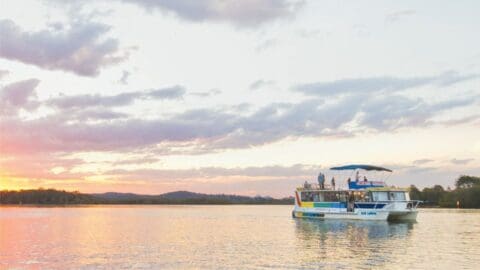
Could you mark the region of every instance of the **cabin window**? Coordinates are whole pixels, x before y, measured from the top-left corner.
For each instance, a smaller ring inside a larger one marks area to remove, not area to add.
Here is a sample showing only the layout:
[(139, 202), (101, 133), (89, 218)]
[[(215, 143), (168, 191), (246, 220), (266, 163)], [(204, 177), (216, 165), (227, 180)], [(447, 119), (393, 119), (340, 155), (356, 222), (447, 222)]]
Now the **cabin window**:
[(372, 192), (372, 197), (373, 201), (403, 201), (407, 200), (406, 193), (402, 191), (390, 191), (386, 192)]
[(301, 195), (301, 201), (306, 202), (312, 202), (313, 200), (313, 193), (311, 192), (302, 192)]
[(348, 198), (347, 194), (345, 193), (341, 193), (337, 194), (338, 197), (338, 201), (342, 202), (346, 202)]
[(405, 201), (406, 199), (405, 192), (389, 192), (389, 199), (392, 201)]
[(323, 195), (325, 196), (325, 201), (329, 202), (333, 202), (337, 200), (335, 195), (337, 194), (331, 192), (327, 192)]
[(343, 202), (347, 200), (347, 194), (344, 192), (302, 192), (301, 195), (301, 201), (306, 202), (339, 202), (339, 201)]
[(389, 199), (388, 193), (386, 192), (372, 192), (372, 197), (373, 201), (388, 201)]
[(324, 196), (324, 194), (320, 192), (321, 193), (317, 193), (315, 199), (316, 199), (315, 201), (317, 202), (321, 202), (325, 201)]

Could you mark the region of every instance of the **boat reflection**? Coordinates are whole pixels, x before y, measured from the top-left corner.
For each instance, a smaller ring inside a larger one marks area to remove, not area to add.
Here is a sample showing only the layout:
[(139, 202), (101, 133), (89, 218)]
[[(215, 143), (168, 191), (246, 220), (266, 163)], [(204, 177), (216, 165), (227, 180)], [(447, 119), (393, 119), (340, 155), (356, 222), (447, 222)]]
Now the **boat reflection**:
[(389, 261), (397, 249), (413, 244), (410, 237), (415, 224), (413, 223), (394, 223), (383, 221), (355, 221), (333, 220), (294, 219), (295, 227), (298, 248), (303, 251), (299, 255), (301, 265), (313, 265), (317, 267), (350, 268), (362, 269), (361, 268), (383, 267), (385, 263)]
[(295, 219), (297, 233), (300, 237), (305, 239), (313, 237), (314, 238), (327, 234), (347, 234), (356, 237), (363, 235), (370, 239), (397, 237), (407, 237), (409, 233), (413, 228), (415, 223), (413, 222), (406, 222), (398, 223), (383, 221), (358, 221), (336, 220), (325, 220), (303, 219)]

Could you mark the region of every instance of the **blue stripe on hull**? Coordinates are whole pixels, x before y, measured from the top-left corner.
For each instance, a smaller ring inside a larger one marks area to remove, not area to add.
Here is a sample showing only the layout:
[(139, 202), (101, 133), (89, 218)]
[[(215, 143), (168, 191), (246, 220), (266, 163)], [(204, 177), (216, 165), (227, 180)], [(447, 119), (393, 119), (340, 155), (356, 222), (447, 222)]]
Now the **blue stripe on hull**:
[(378, 204), (372, 203), (355, 203), (355, 208), (368, 209), (380, 209), (382, 208), (387, 204), (383, 203), (376, 203)]

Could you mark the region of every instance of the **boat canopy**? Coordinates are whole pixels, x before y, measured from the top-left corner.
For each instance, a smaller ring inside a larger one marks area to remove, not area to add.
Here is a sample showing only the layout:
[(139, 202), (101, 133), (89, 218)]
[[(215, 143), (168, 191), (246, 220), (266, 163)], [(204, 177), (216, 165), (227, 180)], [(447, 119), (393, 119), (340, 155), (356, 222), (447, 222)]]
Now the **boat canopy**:
[(357, 164), (353, 165), (349, 165), (337, 167), (333, 167), (329, 169), (332, 170), (352, 170), (361, 169), (369, 171), (383, 171), (392, 172), (392, 170), (385, 168), (376, 166), (368, 165), (362, 165)]

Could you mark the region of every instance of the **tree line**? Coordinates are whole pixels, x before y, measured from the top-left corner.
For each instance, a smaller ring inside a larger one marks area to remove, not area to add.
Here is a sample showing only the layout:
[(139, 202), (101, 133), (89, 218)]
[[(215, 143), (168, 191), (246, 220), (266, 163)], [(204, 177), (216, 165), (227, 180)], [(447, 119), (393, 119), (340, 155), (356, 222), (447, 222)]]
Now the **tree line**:
[[(49, 189), (41, 189), (23, 190), (16, 191), (14, 190), (8, 190), (0, 191), (0, 204), (48, 204), (52, 205), (73, 204), (293, 204), (294, 199), (291, 197), (280, 199), (259, 196), (253, 197), (232, 195), (218, 194), (213, 195), (187, 192), (176, 192), (159, 195), (146, 195), (130, 194), (116, 197), (106, 196), (109, 193), (101, 194), (85, 194), (77, 192), (70, 192), (61, 190)], [(172, 197), (171, 194), (182, 193), (182, 197)]]
[(6, 190), (0, 191), (0, 204), (86, 204), (99, 203), (96, 198), (92, 196), (87, 194), (83, 194), (76, 191), (72, 192), (62, 191), (64, 190), (47, 189), (39, 188), (41, 189), (21, 190)]
[[(184, 196), (180, 197), (170, 197), (165, 195), (138, 195), (134, 194), (130, 197), (125, 197), (112, 198), (104, 196), (100, 194), (84, 194), (77, 191), (73, 192), (51, 189), (41, 189), (23, 190), (16, 191), (10, 190), (0, 191), (0, 204), (50, 204), (54, 205), (69, 204), (283, 204), (287, 205), (295, 203), (293, 197), (278, 199), (267, 197), (253, 197), (230, 195), (211, 195), (185, 192)], [(440, 185), (436, 185), (419, 190), (415, 185), (410, 186), (409, 192), (411, 200), (420, 200), (424, 202), (419, 207), (440, 207), (453, 208), (458, 206), (462, 208), (480, 208), (480, 177), (462, 175), (456, 180), (454, 189), (449, 188), (445, 189)]]
[(427, 187), (420, 191), (418, 188), (413, 185), (410, 188), (409, 192), (411, 200), (419, 200), (423, 201), (422, 206), (429, 207), (441, 207), (450, 208), (457, 207), (457, 203), (460, 208), (480, 208), (480, 177), (462, 175), (456, 180), (454, 189), (453, 190), (449, 188), (445, 189), (439, 185), (435, 185), (432, 187)]

